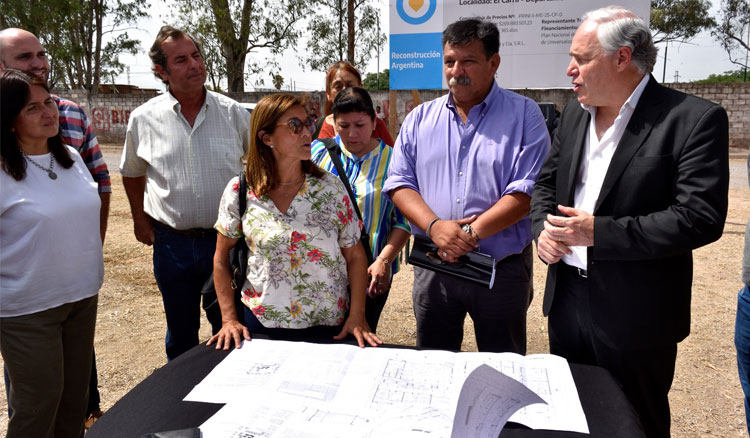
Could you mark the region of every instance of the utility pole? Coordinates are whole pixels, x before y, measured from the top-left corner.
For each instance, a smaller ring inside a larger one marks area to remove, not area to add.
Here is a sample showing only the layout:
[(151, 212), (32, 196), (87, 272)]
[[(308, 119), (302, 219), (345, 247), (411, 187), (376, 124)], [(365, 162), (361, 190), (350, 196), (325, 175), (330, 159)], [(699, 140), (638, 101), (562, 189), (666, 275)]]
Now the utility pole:
[(669, 39), (667, 39), (664, 44), (664, 67), (661, 72), (661, 82), (662, 84), (666, 81), (667, 77), (667, 50), (669, 50)]
[(679, 81), (679, 71), (676, 70), (675, 72), (674, 79), (674, 83), (678, 83)]
[[(744, 69), (744, 75), (743, 82), (747, 82), (748, 80), (748, 67), (747, 69), (748, 63), (748, 54), (750, 50), (746, 50), (746, 59)], [(750, 23), (747, 24), (748, 32), (748, 46), (750, 46)]]
[(379, 71), (379, 57), (380, 53), (379, 32), (380, 34), (379, 17), (380, 11), (378, 11), (378, 13), (376, 17), (376, 25), (377, 31), (376, 36), (377, 40), (377, 57), (376, 80), (376, 84), (377, 82), (376, 90), (380, 90)]

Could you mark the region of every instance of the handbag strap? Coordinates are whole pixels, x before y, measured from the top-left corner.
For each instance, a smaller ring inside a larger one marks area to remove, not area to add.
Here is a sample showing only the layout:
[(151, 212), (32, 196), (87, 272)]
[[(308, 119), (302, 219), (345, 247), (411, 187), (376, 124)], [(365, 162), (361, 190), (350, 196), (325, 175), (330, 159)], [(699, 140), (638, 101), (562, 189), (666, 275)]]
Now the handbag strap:
[(356, 202), (356, 198), (354, 195), (348, 179), (339, 156), (340, 152), (340, 148), (334, 138), (326, 138), (324, 139), (319, 139), (325, 146), (328, 152), (332, 162), (338, 174), (339, 178), (345, 187), (352, 201), (353, 207), (359, 219), (363, 221), (364, 220)]
[(247, 191), (247, 182), (245, 177), (244, 170), (239, 173), (239, 194), (240, 192), (239, 200), (240, 222), (246, 211)]
[[(359, 219), (364, 223), (363, 217), (360, 211), (348, 179), (339, 156), (340, 152), (340, 148), (335, 139), (331, 138), (318, 139), (323, 143), (327, 150), (333, 164), (336, 169), (339, 178), (345, 187), (352, 201), (352, 205)], [(368, 266), (374, 262), (373, 254), (369, 244), (369, 235), (363, 229), (361, 241), (365, 250), (368, 262)]]

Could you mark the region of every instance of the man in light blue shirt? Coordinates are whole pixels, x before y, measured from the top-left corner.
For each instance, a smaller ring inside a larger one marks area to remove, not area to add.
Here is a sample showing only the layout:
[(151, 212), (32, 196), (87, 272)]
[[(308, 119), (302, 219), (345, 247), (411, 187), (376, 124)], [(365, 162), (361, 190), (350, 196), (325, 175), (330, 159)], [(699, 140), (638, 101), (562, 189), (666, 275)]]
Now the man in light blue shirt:
[(449, 94), (415, 108), (405, 119), (395, 146), (394, 154), (384, 190), (413, 226), (414, 232), (427, 235), (438, 246), (440, 257), (449, 262), (476, 248), (498, 259), (495, 285), (490, 289), (446, 275), (415, 267), (413, 295), (417, 329), (417, 346), (460, 350), (463, 336), (463, 324), (467, 311), (474, 321), (477, 344), (480, 351), (526, 353), (526, 312), (531, 301), (532, 258), (530, 221), (528, 215), (532, 190), (550, 145), (549, 137), (541, 111), (532, 100), (498, 87), (494, 78), (500, 63), (498, 28), (492, 23), (471, 19), (452, 23), (443, 31), (444, 71), (451, 90)]

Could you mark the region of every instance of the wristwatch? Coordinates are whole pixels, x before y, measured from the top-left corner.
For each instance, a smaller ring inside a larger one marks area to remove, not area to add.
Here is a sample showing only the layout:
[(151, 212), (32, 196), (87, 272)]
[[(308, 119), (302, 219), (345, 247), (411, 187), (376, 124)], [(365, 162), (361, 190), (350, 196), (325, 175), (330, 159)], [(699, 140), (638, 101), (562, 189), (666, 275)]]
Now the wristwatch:
[(479, 240), (479, 238), (478, 234), (473, 228), (470, 224), (465, 224), (462, 226), (462, 230), (476, 239), (478, 244)]

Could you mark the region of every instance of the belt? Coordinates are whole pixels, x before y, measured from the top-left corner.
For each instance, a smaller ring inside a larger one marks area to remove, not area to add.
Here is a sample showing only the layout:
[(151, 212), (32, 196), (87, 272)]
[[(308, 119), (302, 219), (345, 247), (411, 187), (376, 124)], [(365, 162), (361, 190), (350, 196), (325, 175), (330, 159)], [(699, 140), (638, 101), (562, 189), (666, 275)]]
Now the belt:
[(585, 269), (569, 265), (563, 262), (560, 262), (564, 268), (565, 268), (570, 272), (574, 274), (580, 278), (587, 279), (588, 277), (588, 271)]
[(155, 224), (169, 231), (191, 238), (197, 239), (215, 236), (216, 234), (216, 230), (211, 228), (195, 228), (184, 230), (179, 230), (158, 221), (154, 221)]

